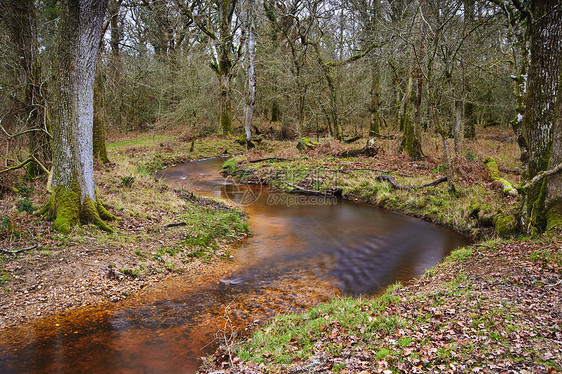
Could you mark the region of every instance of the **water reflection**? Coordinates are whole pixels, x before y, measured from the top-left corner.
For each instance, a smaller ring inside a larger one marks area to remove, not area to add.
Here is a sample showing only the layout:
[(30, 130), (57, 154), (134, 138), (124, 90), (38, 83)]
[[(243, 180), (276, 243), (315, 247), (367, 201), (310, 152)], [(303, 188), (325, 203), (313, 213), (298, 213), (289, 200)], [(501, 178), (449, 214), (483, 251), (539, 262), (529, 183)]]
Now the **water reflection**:
[(249, 214), (250, 226), (254, 235), (235, 246), (233, 260), (221, 262), (203, 275), (190, 275), (174, 278), (123, 303), (81, 309), (67, 316), (54, 316), (29, 325), (0, 332), (0, 373), (49, 373), (53, 372), (182, 373), (194, 372), (198, 365), (198, 357), (212, 351), (232, 328), (240, 330), (255, 320), (264, 320), (279, 312), (298, 311), (340, 294), (373, 294), (395, 281), (412, 279), (440, 261), (452, 249), (467, 242), (452, 231), (418, 220), (371, 207), (340, 200), (320, 201), (315, 197), (300, 197), (297, 205), (293, 195), (274, 194), (258, 186), (238, 186), (216, 172), (223, 160), (207, 160), (164, 170), (162, 177), (198, 193), (228, 199), (240, 204)]

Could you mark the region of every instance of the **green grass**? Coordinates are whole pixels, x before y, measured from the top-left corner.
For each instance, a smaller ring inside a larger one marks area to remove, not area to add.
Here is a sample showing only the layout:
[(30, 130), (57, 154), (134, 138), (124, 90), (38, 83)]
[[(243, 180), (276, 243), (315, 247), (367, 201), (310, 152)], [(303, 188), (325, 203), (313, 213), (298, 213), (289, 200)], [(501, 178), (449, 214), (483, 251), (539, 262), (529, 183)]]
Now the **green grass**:
[[(393, 289), (401, 286), (397, 285), (389, 288), (386, 292), (376, 299), (366, 299), (346, 297), (333, 299), (329, 302), (310, 309), (301, 314), (278, 315), (266, 328), (257, 331), (248, 342), (242, 344), (238, 349), (238, 354), (242, 359), (263, 362), (270, 357), (277, 363), (290, 363), (296, 354), (298, 358), (305, 359), (309, 357), (314, 349), (315, 342), (335, 329), (341, 329), (348, 335), (353, 335), (362, 338), (367, 338), (377, 331), (389, 333), (405, 326), (407, 322), (400, 316), (382, 314), (392, 305), (399, 302), (398, 297), (393, 294)], [(328, 338), (325, 348), (336, 352), (341, 351), (340, 343), (336, 341), (330, 342)]]
[(151, 135), (136, 138), (128, 139), (117, 141), (107, 143), (107, 150), (112, 151), (118, 148), (146, 147), (152, 146), (158, 142), (169, 141), (173, 140), (175, 136), (167, 135)]
[(464, 247), (455, 250), (450, 253), (446, 260), (448, 261), (461, 262), (473, 256), (474, 249), (470, 247)]

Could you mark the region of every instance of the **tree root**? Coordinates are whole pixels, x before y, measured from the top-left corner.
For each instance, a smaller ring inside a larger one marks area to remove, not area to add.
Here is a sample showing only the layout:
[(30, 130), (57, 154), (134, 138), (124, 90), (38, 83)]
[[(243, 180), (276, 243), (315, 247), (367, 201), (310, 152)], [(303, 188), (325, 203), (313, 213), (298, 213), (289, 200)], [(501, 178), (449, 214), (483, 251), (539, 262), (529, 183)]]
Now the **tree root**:
[(71, 227), (78, 225), (80, 222), (85, 223), (93, 223), (102, 230), (108, 232), (115, 232), (105, 221), (109, 221), (119, 219), (107, 211), (99, 200), (86, 199), (81, 205), (79, 195), (72, 191), (67, 191), (61, 188), (54, 194), (52, 194), (47, 203), (39, 210), (34, 214), (37, 216), (43, 216), (50, 220), (54, 220), (53, 227), (55, 230), (65, 234), (69, 232)]

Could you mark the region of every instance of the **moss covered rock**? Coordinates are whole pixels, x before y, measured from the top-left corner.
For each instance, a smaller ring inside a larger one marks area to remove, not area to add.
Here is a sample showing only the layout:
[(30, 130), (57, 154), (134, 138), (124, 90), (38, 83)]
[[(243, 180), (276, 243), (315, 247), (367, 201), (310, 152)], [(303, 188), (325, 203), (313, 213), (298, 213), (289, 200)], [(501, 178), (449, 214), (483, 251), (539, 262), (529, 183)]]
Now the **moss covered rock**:
[(494, 216), (494, 226), (496, 234), (501, 238), (505, 238), (510, 236), (516, 232), (517, 228), (517, 221), (515, 217), (511, 215), (506, 215), (499, 213)]
[(315, 142), (306, 137), (303, 137), (298, 141), (296, 146), (299, 151), (304, 152), (315, 149), (318, 144), (318, 143)]

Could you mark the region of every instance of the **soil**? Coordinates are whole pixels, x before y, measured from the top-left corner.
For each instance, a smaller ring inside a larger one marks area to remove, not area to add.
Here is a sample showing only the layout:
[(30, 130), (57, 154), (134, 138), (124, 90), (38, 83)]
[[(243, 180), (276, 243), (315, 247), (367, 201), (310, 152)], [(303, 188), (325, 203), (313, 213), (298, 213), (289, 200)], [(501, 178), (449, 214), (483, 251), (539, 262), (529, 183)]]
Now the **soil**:
[[(0, 291), (0, 329), (29, 322), (47, 315), (68, 311), (77, 307), (107, 302), (117, 302), (124, 299), (150, 284), (155, 283), (183, 272), (192, 272), (205, 266), (201, 259), (191, 259), (187, 265), (181, 255), (166, 258), (166, 265), (158, 260), (144, 258), (145, 267), (142, 275), (128, 274), (122, 269), (136, 269), (141, 259), (133, 250), (132, 245), (147, 254), (156, 253), (161, 246), (175, 237), (179, 239), (182, 227), (165, 228), (156, 223), (128, 220), (120, 221), (118, 227), (133, 236), (146, 227), (154, 227), (149, 236), (136, 240), (133, 245), (127, 243), (120, 245), (96, 240), (96, 228), (88, 227), (83, 235), (62, 240), (60, 236), (52, 231), (50, 222), (40, 222), (32, 217), (21, 216), (16, 225), (20, 227), (28, 227), (32, 232), (38, 247), (16, 254), (4, 254), (3, 272), (9, 280)], [(171, 267), (172, 260), (175, 266), (171, 272), (165, 266)], [(29, 244), (21, 242), (19, 248)]]

